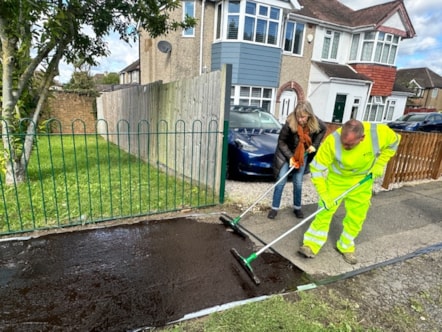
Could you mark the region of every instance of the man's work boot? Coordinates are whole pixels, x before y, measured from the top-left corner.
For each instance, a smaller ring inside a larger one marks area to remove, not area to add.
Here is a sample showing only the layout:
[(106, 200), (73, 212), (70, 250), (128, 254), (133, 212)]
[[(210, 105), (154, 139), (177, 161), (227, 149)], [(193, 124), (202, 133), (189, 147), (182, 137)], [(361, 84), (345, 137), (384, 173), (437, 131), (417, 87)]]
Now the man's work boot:
[(345, 262), (347, 262), (349, 264), (353, 265), (358, 263), (358, 261), (354, 252), (346, 252), (342, 253), (341, 251), (341, 253)]
[(310, 247), (306, 246), (301, 246), (298, 251), (300, 254), (307, 258), (314, 258), (315, 256), (315, 255), (312, 251)]

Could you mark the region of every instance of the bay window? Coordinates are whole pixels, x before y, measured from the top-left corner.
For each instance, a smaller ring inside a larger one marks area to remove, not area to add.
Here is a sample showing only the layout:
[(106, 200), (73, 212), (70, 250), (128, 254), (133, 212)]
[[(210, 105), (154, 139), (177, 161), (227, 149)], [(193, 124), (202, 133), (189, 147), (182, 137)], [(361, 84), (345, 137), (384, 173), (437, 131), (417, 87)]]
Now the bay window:
[(227, 25), (225, 38), (229, 40), (240, 40), (277, 46), (279, 38), (280, 28), (282, 18), (281, 15), (281, 9), (264, 4), (248, 1), (242, 3), (236, 0), (232, 0), (228, 2)]
[[(349, 57), (350, 61), (356, 60), (357, 61), (394, 65), (396, 61), (398, 46), (400, 39), (398, 36), (382, 32), (376, 31), (364, 33), (361, 41), (361, 34), (354, 35), (353, 38)], [(360, 54), (358, 53), (360, 48)]]

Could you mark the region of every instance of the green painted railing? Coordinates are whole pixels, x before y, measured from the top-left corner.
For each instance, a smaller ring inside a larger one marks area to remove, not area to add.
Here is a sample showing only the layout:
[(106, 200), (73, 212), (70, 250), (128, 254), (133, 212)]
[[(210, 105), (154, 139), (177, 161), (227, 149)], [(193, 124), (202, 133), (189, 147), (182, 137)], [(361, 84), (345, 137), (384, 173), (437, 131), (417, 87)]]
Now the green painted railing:
[[(63, 132), (61, 124), (57, 119), (50, 119), (38, 131), (30, 134), (25, 131), (13, 134), (14, 146), (23, 152), (26, 135), (35, 135), (32, 152), (24, 179), (21, 183), (7, 181), (3, 171), (0, 176), (0, 235), (21, 233), (44, 229), (81, 225), (115, 219), (135, 217), (214, 205), (219, 203), (219, 176), (216, 171), (222, 157), (222, 152), (215, 148), (223, 138), (217, 122), (213, 120), (205, 129), (200, 121), (189, 124), (178, 122), (171, 126), (166, 122), (155, 124), (144, 122), (131, 127), (128, 122), (120, 121), (117, 132), (108, 132), (106, 122), (98, 121), (93, 132), (80, 120), (73, 121), (70, 132)], [(0, 161), (9, 155), (3, 144), (0, 148)], [(2, 142), (11, 134), (2, 132)]]

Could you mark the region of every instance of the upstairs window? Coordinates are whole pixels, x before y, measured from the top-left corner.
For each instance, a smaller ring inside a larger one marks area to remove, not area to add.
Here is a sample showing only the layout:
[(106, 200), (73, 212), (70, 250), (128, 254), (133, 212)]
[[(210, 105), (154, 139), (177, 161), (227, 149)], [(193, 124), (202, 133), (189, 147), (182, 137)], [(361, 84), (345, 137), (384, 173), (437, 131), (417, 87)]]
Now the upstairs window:
[(336, 60), (338, 52), (340, 36), (340, 33), (335, 31), (330, 30), (326, 30), (326, 32), (324, 38), (322, 52), (321, 58), (325, 60)]
[(280, 9), (252, 2), (246, 2), (244, 29), (243, 40), (253, 41), (255, 42), (276, 45), (278, 36), (280, 15)]
[(215, 37), (216, 39), (220, 39), (221, 38), (222, 24), (222, 3), (219, 3), (217, 6), (216, 24), (216, 33)]
[(281, 9), (279, 8), (250, 1), (242, 2), (234, 0), (230, 0), (228, 3), (227, 16), (227, 25), (225, 38), (229, 40), (241, 40), (265, 44), (274, 45), (278, 45), (281, 16)]
[(238, 39), (239, 24), (240, 12), (240, 1), (229, 1), (228, 7), (227, 26), (227, 39)]
[[(185, 19), (187, 17), (195, 18), (195, 1), (183, 1), (183, 19)], [(194, 37), (195, 33), (195, 28), (188, 28), (183, 31), (183, 36), (190, 37)]]
[(353, 35), (351, 47), (350, 52), (349, 60), (352, 61), (357, 60), (357, 55), (359, 44), (360, 36), (358, 33), (357, 35)]
[(302, 43), (304, 39), (305, 27), (305, 23), (293, 22), (287, 22), (284, 43), (284, 51), (292, 53), (298, 55), (302, 55)]
[[(359, 60), (365, 62), (379, 63), (381, 64), (394, 65), (396, 61), (398, 46), (400, 39), (398, 36), (381, 32), (367, 32), (363, 34), (362, 42), (360, 36), (361, 35), (354, 35), (350, 55), (350, 60)], [(357, 54), (361, 48), (360, 55)]]

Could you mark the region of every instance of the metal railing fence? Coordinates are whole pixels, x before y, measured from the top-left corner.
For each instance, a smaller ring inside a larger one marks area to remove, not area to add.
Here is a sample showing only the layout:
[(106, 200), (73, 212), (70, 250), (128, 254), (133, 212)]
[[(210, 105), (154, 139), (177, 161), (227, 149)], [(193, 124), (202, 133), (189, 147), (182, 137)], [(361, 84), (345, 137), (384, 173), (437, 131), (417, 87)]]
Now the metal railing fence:
[[(143, 121), (132, 127), (125, 121), (120, 121), (117, 132), (108, 132), (106, 121), (102, 120), (97, 121), (95, 133), (87, 133), (85, 123), (81, 120), (72, 121), (72, 132), (63, 132), (61, 124), (57, 119), (49, 119), (39, 131), (34, 132), (35, 138), (32, 152), (26, 172), (25, 182), (6, 185), (5, 174), (0, 174), (0, 235), (21, 233), (44, 229), (81, 225), (115, 219), (141, 216), (215, 205), (218, 201), (216, 168), (222, 152), (209, 147), (217, 147), (220, 134), (217, 121), (211, 121), (205, 129), (198, 120), (188, 125), (178, 120), (172, 127), (165, 121), (153, 124)], [(14, 133), (14, 142), (24, 142), (27, 132)], [(0, 148), (1, 157), (5, 155), (3, 144)], [(78, 127), (84, 128), (83, 133), (79, 133)], [(11, 134), (2, 132), (2, 142), (5, 135)]]

